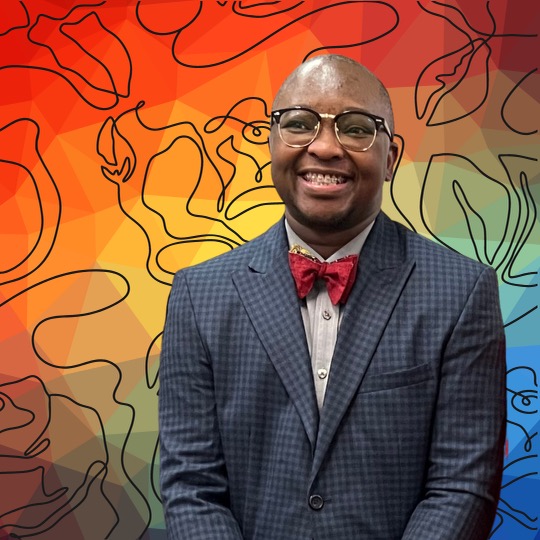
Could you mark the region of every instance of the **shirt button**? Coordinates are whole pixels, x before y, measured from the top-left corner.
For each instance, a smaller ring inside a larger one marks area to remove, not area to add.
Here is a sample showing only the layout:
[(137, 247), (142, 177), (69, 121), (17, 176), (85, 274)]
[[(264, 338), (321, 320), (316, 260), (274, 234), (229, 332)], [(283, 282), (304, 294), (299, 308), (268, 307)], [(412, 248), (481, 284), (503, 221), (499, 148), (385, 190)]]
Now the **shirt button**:
[(330, 312), (326, 310), (324, 310), (322, 314), (322, 317), (326, 320), (330, 320), (332, 316)]
[(318, 369), (317, 374), (320, 379), (324, 379), (327, 377), (328, 373), (327, 369), (323, 368), (319, 368), (321, 369)]
[(320, 495), (314, 494), (309, 497), (309, 506), (314, 510), (320, 510), (322, 509), (324, 505), (324, 501), (322, 497)]

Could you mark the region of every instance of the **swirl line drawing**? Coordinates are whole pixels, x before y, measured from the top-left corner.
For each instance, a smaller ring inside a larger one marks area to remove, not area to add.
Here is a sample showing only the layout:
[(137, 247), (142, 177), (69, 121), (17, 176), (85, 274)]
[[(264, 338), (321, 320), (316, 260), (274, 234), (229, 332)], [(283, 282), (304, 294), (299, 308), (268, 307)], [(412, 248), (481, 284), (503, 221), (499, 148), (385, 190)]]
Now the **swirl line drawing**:
[[(492, 27), (488, 32), (474, 28), (464, 13), (456, 6), (437, 1), (429, 3), (435, 9), (430, 9), (423, 2), (418, 1), (419, 8), (431, 16), (443, 19), (465, 39), (465, 43), (449, 51), (429, 62), (419, 75), (415, 87), (415, 107), (417, 119), (422, 119), (427, 115), (426, 126), (438, 126), (458, 121), (471, 115), (485, 104), (490, 90), (490, 76), (489, 63), (492, 53), (492, 47), (490, 43), (493, 39), (513, 37), (526, 38), (535, 38), (536, 34), (508, 32), (504, 33), (497, 33), (497, 21), (493, 14), (488, 0), (485, 4), (486, 13)], [(462, 104), (463, 112), (457, 110), (453, 113), (439, 114), (444, 104), (448, 102), (446, 98), (453, 95), (458, 101), (466, 101)], [(468, 74), (476, 63), (483, 78), (482, 84), (468, 84)], [(421, 96), (421, 89), (425, 86), (429, 87), (432, 79), (440, 85), (425, 97)], [(437, 13), (437, 8), (443, 11)], [(454, 96), (459, 92), (459, 96)]]
[[(117, 105), (121, 98), (129, 97), (132, 74), (132, 62), (127, 48), (120, 38), (105, 27), (95, 9), (104, 6), (106, 2), (83, 3), (70, 7), (62, 17), (55, 17), (41, 13), (35, 16), (35, 22), (31, 22), (31, 17), (25, 3), (20, 3), (27, 15), (28, 24), (11, 27), (8, 32), (0, 35), (10, 53), (3, 60), (0, 71), (13, 69), (49, 73), (65, 81), (87, 105), (99, 110), (107, 110)], [(97, 47), (90, 37), (99, 34), (101, 43), (106, 44), (106, 49)], [(48, 55), (38, 55), (35, 50), (48, 50)]]
[[(153, 28), (151, 22), (144, 22), (143, 5), (139, 0), (136, 10), (137, 19), (140, 25), (149, 32), (158, 35), (174, 35), (172, 50), (175, 61), (180, 65), (191, 68), (210, 68), (234, 61), (253, 50), (285, 30), (293, 27), (308, 17), (333, 11), (337, 9), (364, 5), (370, 7), (376, 15), (377, 23), (382, 27), (377, 29), (367, 28), (367, 32), (373, 32), (373, 34), (360, 38), (356, 41), (344, 44), (329, 44), (324, 47), (316, 47), (308, 53), (303, 60), (323, 49), (349, 48), (367, 44), (386, 36), (397, 28), (399, 21), (398, 11), (390, 3), (377, 0), (347, 0), (338, 2), (333, 2), (323, 6), (301, 13), (291, 20), (290, 14), (304, 7), (304, 2), (294, 2), (288, 7), (274, 11), (266, 11), (262, 14), (244, 13), (241, 9), (248, 11), (248, 7), (243, 7), (241, 3), (233, 2), (231, 13), (250, 19), (254, 22), (282, 15), (290, 15), (279, 21), (275, 20), (275, 28), (252, 28), (249, 37), (255, 35), (252, 43), (239, 45), (239, 52), (227, 54), (220, 53), (215, 61), (200, 61), (193, 64), (181, 58), (185, 40), (183, 33), (197, 22), (204, 16), (205, 10), (213, 9), (212, 4), (200, 2), (195, 13), (189, 15), (189, 20), (185, 21), (178, 28), (159, 31)], [(248, 6), (252, 9), (263, 6), (276, 5), (276, 3), (263, 3)], [(227, 7), (227, 2), (222, 4), (218, 2), (220, 8)], [(263, 37), (258, 37), (261, 32)]]
[[(20, 151), (21, 157), (17, 158), (7, 155), (0, 149), (0, 163), (13, 166), (14, 172), (23, 171), (32, 184), (38, 209), (37, 214), (38, 230), (33, 241), (29, 238), (30, 245), (25, 255), (19, 256), (18, 260), (13, 262), (6, 268), (0, 269), (0, 286), (20, 280), (40, 268), (52, 251), (59, 231), (62, 208), (60, 191), (53, 177), (42, 156), (39, 148), (40, 130), (39, 124), (30, 118), (20, 118), (0, 128), (0, 138), (5, 138), (5, 145), (8, 149), (8, 141), (17, 141), (20, 145)], [(32, 140), (32, 145), (27, 144), (28, 140)], [(3, 181), (7, 183), (11, 181), (7, 178)]]
[[(509, 498), (516, 495), (516, 491), (508, 492), (509, 487), (526, 489), (522, 482), (528, 478), (537, 477), (539, 473), (534, 467), (538, 466), (538, 454), (533, 452), (533, 443), (538, 431), (530, 434), (527, 428), (519, 421), (522, 414), (527, 419), (538, 412), (533, 403), (538, 397), (538, 383), (536, 371), (531, 366), (520, 365), (507, 370), (507, 377), (508, 382), (507, 391), (510, 397), (509, 404), (509, 417), (506, 424), (518, 428), (518, 437), (523, 438), (524, 442), (522, 447), (517, 447), (512, 451), (518, 455), (504, 465), (503, 483), (501, 487), (501, 495), (496, 515), (496, 522), (492, 530), (490, 538), (494, 537), (508, 518), (520, 527), (532, 531), (538, 530), (538, 517), (510, 502)], [(517, 389), (512, 387), (518, 385)], [(521, 399), (521, 403), (516, 401)]]
[(502, 105), (501, 112), (501, 117), (505, 125), (512, 131), (517, 134), (529, 136), (538, 133), (538, 129), (534, 129), (527, 131), (520, 130), (514, 127), (511, 123), (506, 117), (506, 109), (509, 102), (516, 92), (527, 79), (537, 71), (537, 68), (534, 68), (527, 73), (517, 82), (513, 88), (508, 94), (505, 99)]

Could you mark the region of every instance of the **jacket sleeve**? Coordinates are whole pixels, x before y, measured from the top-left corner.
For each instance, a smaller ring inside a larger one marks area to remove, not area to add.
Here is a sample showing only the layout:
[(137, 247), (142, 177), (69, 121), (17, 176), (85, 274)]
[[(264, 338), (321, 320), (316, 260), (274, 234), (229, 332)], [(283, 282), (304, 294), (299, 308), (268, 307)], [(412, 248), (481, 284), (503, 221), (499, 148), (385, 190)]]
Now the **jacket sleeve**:
[(483, 540), (488, 538), (494, 520), (501, 484), (506, 422), (505, 355), (505, 340), (499, 304), (496, 273), (489, 267), (481, 273), (466, 303), (447, 343), (441, 365), (440, 386), (429, 459), (427, 465), (424, 495), (409, 520), (402, 540)]
[(239, 525), (230, 511), (227, 475), (216, 412), (211, 362), (198, 328), (187, 284), (183, 273), (179, 273), (175, 278), (169, 299), (163, 341), (160, 370), (159, 415), (160, 443), (160, 467), (161, 489), (168, 537), (172, 540), (241, 540), (242, 536)]

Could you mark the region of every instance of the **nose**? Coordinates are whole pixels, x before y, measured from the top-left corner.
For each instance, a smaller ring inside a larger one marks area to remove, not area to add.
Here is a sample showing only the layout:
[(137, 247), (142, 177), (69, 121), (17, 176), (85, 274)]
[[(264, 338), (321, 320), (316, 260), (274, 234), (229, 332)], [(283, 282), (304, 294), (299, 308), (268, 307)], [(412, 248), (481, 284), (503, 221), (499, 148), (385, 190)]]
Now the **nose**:
[(307, 148), (308, 152), (316, 156), (322, 160), (327, 160), (344, 157), (345, 150), (337, 138), (334, 126), (332, 122), (322, 122), (318, 135)]

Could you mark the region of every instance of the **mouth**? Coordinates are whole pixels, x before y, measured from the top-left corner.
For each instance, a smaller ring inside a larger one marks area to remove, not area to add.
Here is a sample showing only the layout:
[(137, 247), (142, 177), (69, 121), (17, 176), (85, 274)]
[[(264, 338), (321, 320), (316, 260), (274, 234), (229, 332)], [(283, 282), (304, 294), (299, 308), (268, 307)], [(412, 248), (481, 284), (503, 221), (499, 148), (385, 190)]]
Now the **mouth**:
[(348, 181), (348, 177), (342, 175), (336, 174), (326, 174), (311, 172), (306, 173), (301, 176), (307, 183), (316, 186), (325, 186), (340, 185), (345, 183)]

